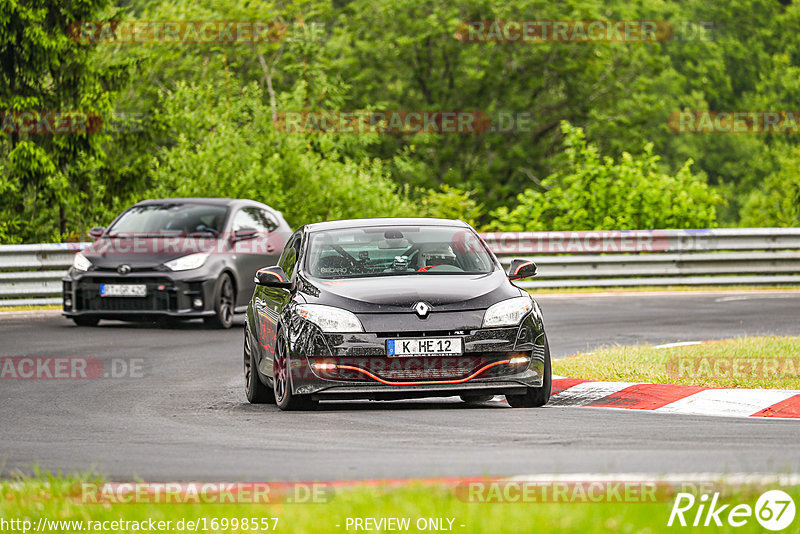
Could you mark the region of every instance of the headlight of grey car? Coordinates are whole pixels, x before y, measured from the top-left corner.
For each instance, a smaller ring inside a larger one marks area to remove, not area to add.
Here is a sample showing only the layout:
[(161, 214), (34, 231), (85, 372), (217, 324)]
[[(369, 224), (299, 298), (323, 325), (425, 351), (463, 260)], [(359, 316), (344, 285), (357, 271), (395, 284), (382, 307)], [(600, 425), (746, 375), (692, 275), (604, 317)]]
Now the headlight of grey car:
[(81, 251), (75, 254), (73, 262), (73, 269), (77, 271), (84, 272), (88, 270), (93, 266), (90, 260), (89, 261)]

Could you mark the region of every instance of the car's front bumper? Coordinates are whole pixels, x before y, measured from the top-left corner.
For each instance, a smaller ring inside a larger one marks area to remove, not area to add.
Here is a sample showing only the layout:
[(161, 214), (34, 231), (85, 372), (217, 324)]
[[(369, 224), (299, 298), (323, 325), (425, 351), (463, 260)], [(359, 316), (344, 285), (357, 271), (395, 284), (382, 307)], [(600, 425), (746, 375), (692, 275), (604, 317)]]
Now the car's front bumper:
[[(520, 382), (511, 380), (503, 381), (477, 381), (469, 384), (453, 385), (388, 386), (366, 384), (352, 385), (333, 385), (323, 389), (319, 389), (311, 393), (312, 398), (319, 400), (351, 400), (358, 399), (381, 400), (393, 400), (417, 398), (480, 395), (480, 396), (489, 395), (526, 394), (526, 387), (533, 387)], [(303, 393), (302, 387), (296, 394)]]
[[(542, 386), (545, 372), (545, 342), (542, 327), (530, 316), (519, 325), (511, 327), (449, 331), (396, 333), (323, 334), (314, 328), (304, 327), (290, 341), (290, 365), (293, 393), (321, 398), (361, 398), (384, 399), (458, 395), (517, 394), (524, 393), (526, 388)], [(427, 336), (457, 336), (463, 339), (464, 354), (457, 356), (391, 358), (387, 356), (386, 340), (404, 337), (418, 337)]]
[[(196, 318), (214, 315), (213, 300), (216, 280), (195, 271), (179, 272), (154, 271), (134, 272), (124, 275), (109, 271), (91, 271), (79, 274), (71, 273), (62, 279), (63, 291), (63, 315), (67, 317), (89, 316), (101, 318), (127, 320), (140, 320), (144, 317), (153, 317)], [(100, 283), (109, 284), (142, 284), (146, 286), (146, 297), (100, 297)]]

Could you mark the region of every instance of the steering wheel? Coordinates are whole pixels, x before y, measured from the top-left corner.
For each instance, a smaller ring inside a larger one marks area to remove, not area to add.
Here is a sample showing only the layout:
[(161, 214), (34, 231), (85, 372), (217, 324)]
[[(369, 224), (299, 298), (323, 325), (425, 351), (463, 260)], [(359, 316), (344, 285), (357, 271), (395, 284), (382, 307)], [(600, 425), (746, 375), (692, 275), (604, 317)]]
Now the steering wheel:
[(349, 263), (352, 268), (356, 269), (360, 267), (359, 261), (357, 260), (340, 246), (336, 245), (332, 245), (331, 248), (336, 251), (340, 255), (342, 259)]
[(418, 269), (418, 272), (426, 272), (431, 268), (435, 267), (435, 265), (426, 265)]

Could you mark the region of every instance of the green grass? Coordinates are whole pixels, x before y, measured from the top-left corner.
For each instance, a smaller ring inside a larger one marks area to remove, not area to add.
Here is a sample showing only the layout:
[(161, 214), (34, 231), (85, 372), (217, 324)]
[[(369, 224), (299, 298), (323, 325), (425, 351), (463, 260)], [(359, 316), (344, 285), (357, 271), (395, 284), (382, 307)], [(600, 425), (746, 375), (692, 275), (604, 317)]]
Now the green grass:
[(630, 346), (618, 346), (601, 349), (593, 353), (553, 361), (553, 372), (559, 375), (593, 380), (683, 384), (711, 387), (748, 388), (800, 389), (800, 337), (773, 337), (747, 337), (706, 344), (671, 348), (657, 349), (650, 345)]
[(571, 294), (607, 292), (616, 293), (659, 292), (690, 291), (772, 291), (779, 290), (784, 291), (789, 290), (800, 291), (800, 287), (796, 285), (701, 285), (694, 286), (688, 285), (671, 285), (669, 286), (640, 286), (630, 287), (626, 286), (592, 287), (539, 288), (529, 288), (527, 291), (533, 296), (545, 294)]
[(0, 312), (10, 312), (33, 311), (56, 310), (61, 310), (62, 306), (59, 304), (57, 305), (32, 305), (10, 306), (4, 306), (0, 305)]
[[(0, 481), (0, 519), (27, 519), (35, 526), (40, 518), (52, 520), (112, 521), (170, 520), (174, 524), (180, 520), (251, 518), (278, 518), (276, 532), (313, 534), (356, 532), (353, 528), (345, 529), (347, 518), (376, 518), (409, 517), (413, 525), (418, 518), (453, 518), (453, 533), (473, 533), (574, 532), (578, 533), (597, 532), (660, 532), (683, 529), (666, 526), (674, 500), (672, 496), (655, 503), (508, 503), (492, 504), (463, 502), (453, 487), (415, 484), (392, 487), (371, 487), (365, 486), (337, 489), (333, 499), (325, 504), (204, 504), (84, 504), (79, 490), (82, 479), (77, 477), (39, 477)], [(723, 486), (716, 487), (721, 493), (723, 502), (754, 506), (758, 496), (767, 488)], [(764, 532), (753, 517), (743, 528), (717, 528), (713, 531)], [(796, 503), (800, 503), (800, 487), (781, 488), (791, 495)], [(244, 532), (240, 530), (208, 529), (212, 532)], [(71, 529), (62, 527), (52, 531), (65, 532)], [(124, 532), (136, 531), (130, 528), (115, 531)], [(419, 532), (413, 526), (407, 532)], [(800, 517), (795, 519), (794, 527), (800, 522)], [(166, 532), (178, 532), (174, 528)]]

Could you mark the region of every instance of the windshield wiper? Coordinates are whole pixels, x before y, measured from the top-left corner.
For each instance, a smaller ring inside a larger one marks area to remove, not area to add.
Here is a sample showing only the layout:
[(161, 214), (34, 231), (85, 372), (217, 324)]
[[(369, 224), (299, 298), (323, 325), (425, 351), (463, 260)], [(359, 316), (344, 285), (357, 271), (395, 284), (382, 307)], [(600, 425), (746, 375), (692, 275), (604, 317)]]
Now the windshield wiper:
[(123, 237), (134, 238), (138, 237), (143, 238), (172, 237), (181, 235), (177, 233), (155, 233), (151, 232), (149, 233), (145, 232), (141, 233), (131, 232), (114, 232), (107, 235), (112, 238)]
[(191, 236), (197, 234), (211, 234), (215, 237), (219, 235), (219, 232), (215, 230), (209, 228), (209, 229), (196, 230), (188, 232), (185, 232), (180, 235), (185, 236)]

